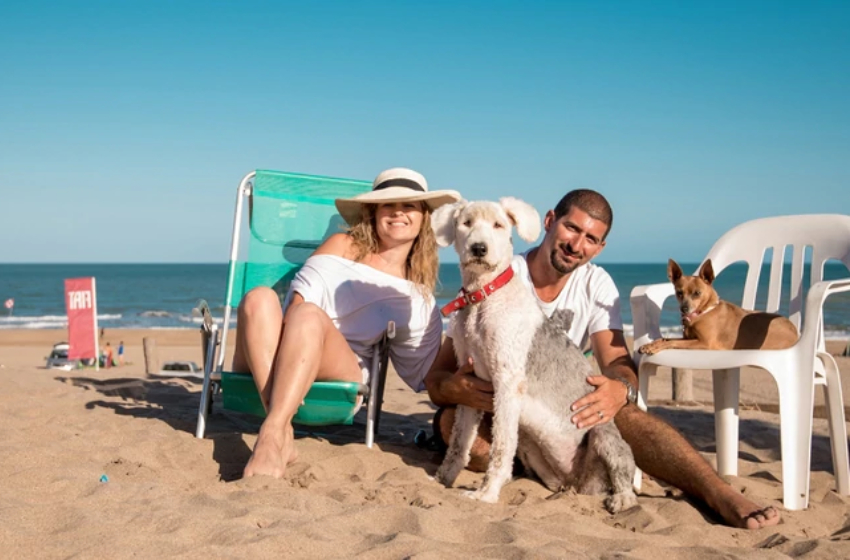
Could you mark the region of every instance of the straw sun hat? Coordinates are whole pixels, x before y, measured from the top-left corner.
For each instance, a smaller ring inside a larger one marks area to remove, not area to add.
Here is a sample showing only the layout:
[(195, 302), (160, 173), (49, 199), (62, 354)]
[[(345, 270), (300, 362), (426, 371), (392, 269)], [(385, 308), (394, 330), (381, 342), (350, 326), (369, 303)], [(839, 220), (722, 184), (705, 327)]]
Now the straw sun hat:
[(418, 172), (405, 168), (393, 168), (381, 172), (374, 181), (372, 190), (348, 199), (335, 199), (336, 207), (343, 219), (350, 225), (356, 225), (361, 219), (361, 205), (366, 204), (376, 204), (413, 201), (424, 201), (432, 211), (442, 205), (459, 201), (462, 197), (457, 191), (447, 190), (429, 191), (426, 179)]

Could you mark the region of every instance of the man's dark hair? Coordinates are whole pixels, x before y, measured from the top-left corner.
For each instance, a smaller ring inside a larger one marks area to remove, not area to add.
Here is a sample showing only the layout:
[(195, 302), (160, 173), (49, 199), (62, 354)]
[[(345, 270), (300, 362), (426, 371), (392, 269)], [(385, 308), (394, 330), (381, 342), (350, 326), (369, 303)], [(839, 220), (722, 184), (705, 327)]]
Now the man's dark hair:
[(610, 205), (604, 196), (594, 190), (586, 189), (578, 189), (569, 192), (559, 201), (554, 210), (555, 220), (558, 220), (569, 212), (573, 206), (585, 212), (591, 217), (604, 223), (607, 227), (605, 234), (602, 239), (604, 241), (611, 229), (613, 222), (613, 212)]

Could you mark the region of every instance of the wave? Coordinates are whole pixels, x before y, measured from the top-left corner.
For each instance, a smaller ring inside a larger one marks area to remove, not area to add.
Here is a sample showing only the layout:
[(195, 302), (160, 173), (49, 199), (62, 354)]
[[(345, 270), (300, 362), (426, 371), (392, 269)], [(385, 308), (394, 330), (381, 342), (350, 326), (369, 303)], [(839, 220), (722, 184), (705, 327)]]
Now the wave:
[(145, 311), (138, 313), (138, 316), (143, 317), (170, 317), (171, 313), (167, 311), (161, 310), (148, 310), (150, 311)]
[(63, 329), (67, 328), (67, 320), (63, 323), (46, 321), (33, 321), (28, 323), (14, 324), (7, 324), (1, 321), (0, 322), (0, 330), (7, 329)]
[[(827, 340), (850, 340), (850, 331), (844, 330), (838, 330), (824, 329), (824, 338)], [(847, 343), (850, 344), (850, 342)]]
[[(68, 323), (66, 315), (54, 315), (34, 316), (18, 315), (16, 316), (6, 316), (0, 317), (0, 329), (50, 329), (67, 328)], [(101, 314), (97, 315), (98, 321), (110, 321), (121, 320), (124, 316), (120, 314)]]
[[(200, 326), (202, 323), (202, 317), (198, 317), (190, 315), (180, 315), (176, 318), (182, 322), (189, 323)], [(223, 316), (215, 316), (214, 314), (213, 319), (214, 323), (221, 325), (223, 324)], [(231, 318), (231, 325), (236, 325), (236, 319), (235, 314)]]
[(35, 316), (13, 315), (11, 316), (6, 316), (0, 317), (0, 323), (14, 323), (27, 322), (37, 320), (46, 321), (48, 322), (63, 321), (67, 323), (67, 315), (53, 315)]

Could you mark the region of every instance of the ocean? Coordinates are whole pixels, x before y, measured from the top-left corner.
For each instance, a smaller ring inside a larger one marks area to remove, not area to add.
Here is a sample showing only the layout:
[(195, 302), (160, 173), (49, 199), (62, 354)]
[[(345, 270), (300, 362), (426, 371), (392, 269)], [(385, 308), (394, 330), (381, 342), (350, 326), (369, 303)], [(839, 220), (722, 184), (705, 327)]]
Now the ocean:
[[(200, 322), (190, 313), (198, 299), (206, 299), (217, 317), (222, 316), (227, 270), (227, 264), (0, 264), (0, 301), (15, 300), (12, 311), (0, 306), (0, 329), (63, 329), (67, 327), (64, 297), (64, 278), (92, 276), (96, 277), (98, 317), (99, 326), (103, 328), (197, 328)], [(666, 263), (638, 264), (601, 264), (613, 278), (621, 295), (621, 307), (625, 331), (631, 335), (632, 320), (628, 298), (633, 286), (666, 282)], [(850, 292), (833, 296), (826, 301), (824, 319), (825, 332), (829, 338), (850, 338)], [(718, 276), (715, 285), (722, 298), (740, 303), (746, 270), (744, 265), (733, 265)], [(455, 297), (461, 285), (457, 263), (445, 263), (440, 266), (440, 285), (436, 296), (439, 303), (444, 304)], [(674, 299), (670, 297), (662, 315), (662, 324), (675, 333), (680, 323)], [(825, 275), (827, 279), (848, 277), (846, 269), (840, 263), (827, 265)], [(766, 286), (769, 275), (767, 267), (761, 272), (761, 283)], [(695, 270), (698, 263), (682, 264), (686, 273)], [(783, 277), (788, 277), (790, 268)]]

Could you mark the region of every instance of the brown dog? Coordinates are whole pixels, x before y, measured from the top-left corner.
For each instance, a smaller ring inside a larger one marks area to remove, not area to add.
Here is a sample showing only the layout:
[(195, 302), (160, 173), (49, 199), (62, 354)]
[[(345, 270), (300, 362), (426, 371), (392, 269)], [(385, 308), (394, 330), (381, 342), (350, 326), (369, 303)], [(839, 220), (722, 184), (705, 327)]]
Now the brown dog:
[(668, 263), (668, 277), (674, 286), (682, 317), (684, 339), (661, 339), (642, 346), (638, 352), (650, 355), (665, 349), (715, 349), (720, 350), (743, 349), (783, 349), (792, 346), (798, 339), (797, 328), (786, 318), (777, 314), (748, 311), (728, 302), (720, 300), (712, 285), (715, 275), (709, 258), (700, 268), (696, 276), (684, 276), (682, 268), (671, 258)]

